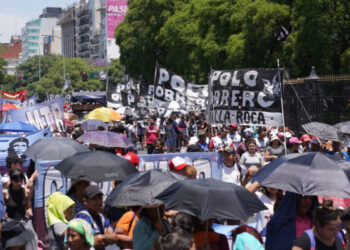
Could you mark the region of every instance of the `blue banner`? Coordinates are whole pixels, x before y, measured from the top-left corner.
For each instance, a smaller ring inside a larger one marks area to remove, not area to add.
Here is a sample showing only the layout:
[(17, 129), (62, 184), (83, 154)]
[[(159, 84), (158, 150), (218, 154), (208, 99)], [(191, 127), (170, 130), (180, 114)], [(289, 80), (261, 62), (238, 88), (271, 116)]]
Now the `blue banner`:
[(53, 100), (47, 101), (42, 103), (16, 110), (12, 110), (8, 111), (7, 120), (8, 122), (15, 121), (21, 121), (32, 125), (36, 127), (40, 130), (50, 127), (51, 132), (64, 132), (65, 130), (64, 123), (64, 119), (63, 98), (58, 98)]
[(33, 96), (27, 98), (27, 100), (22, 103), (21, 102), (21, 107), (24, 108), (24, 107), (33, 106), (37, 104), (36, 96), (35, 95), (31, 95)]

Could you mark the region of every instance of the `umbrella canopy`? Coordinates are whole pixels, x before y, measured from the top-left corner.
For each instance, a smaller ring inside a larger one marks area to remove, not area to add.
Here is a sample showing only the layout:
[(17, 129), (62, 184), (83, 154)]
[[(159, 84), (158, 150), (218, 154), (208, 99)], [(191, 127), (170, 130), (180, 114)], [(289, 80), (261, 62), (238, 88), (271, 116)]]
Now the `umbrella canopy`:
[(154, 199), (154, 197), (171, 185), (180, 179), (185, 179), (186, 177), (171, 173), (153, 169), (135, 174), (128, 177), (112, 191), (106, 200), (106, 204), (113, 206), (133, 206), (152, 205), (162, 203), (158, 200)]
[(340, 141), (344, 139), (344, 135), (338, 129), (331, 125), (319, 122), (308, 122), (310, 123), (303, 124), (302, 127), (308, 134), (319, 137), (320, 139), (327, 140), (336, 141)]
[(117, 112), (124, 116), (133, 116), (135, 115), (133, 111), (130, 107), (126, 106), (127, 107), (121, 107), (117, 109)]
[(75, 153), (82, 152), (91, 151), (83, 145), (73, 140), (68, 138), (56, 137), (51, 138), (43, 138), (37, 141), (28, 148), (24, 153), (34, 161), (39, 159), (44, 160), (61, 160), (67, 157), (74, 155)]
[(81, 128), (87, 131), (92, 131), (96, 130), (101, 126), (105, 128), (105, 129), (108, 128), (108, 125), (103, 122), (99, 120), (94, 119), (90, 119), (85, 121), (84, 121), (81, 126)]
[(113, 121), (120, 120), (124, 117), (112, 109), (104, 107), (100, 107), (100, 108), (95, 109), (85, 116), (85, 119), (96, 119), (104, 122), (108, 122)]
[(345, 134), (350, 134), (350, 121), (346, 121), (344, 122), (338, 123), (333, 126), (341, 131), (340, 132), (344, 133)]
[(65, 159), (55, 166), (55, 169), (59, 170), (65, 177), (70, 178), (89, 181), (100, 182), (118, 180), (123, 180), (129, 175), (139, 171), (127, 160), (114, 154), (108, 152), (100, 151), (91, 151), (87, 152), (78, 153), (69, 157)]
[(18, 121), (16, 121), (14, 122), (4, 123), (0, 124), (0, 131), (21, 132), (38, 132), (38, 129), (35, 127), (29, 124)]
[(87, 143), (94, 144), (106, 147), (116, 147), (125, 148), (134, 147), (135, 145), (125, 136), (118, 133), (106, 131), (91, 131), (84, 134), (76, 140), (81, 141)]
[(250, 192), (241, 186), (212, 179), (186, 179), (188, 180), (179, 181), (173, 184), (157, 196), (155, 198), (164, 202), (166, 209), (173, 209), (185, 212), (194, 216), (195, 216), (203, 221), (216, 218), (231, 219), (236, 219), (245, 221), (253, 214), (266, 208), (256, 195)]
[(7, 112), (8, 110), (19, 109), (20, 107), (20, 106), (10, 103), (4, 103), (6, 104), (2, 104), (2, 108), (1, 111), (3, 112)]
[(311, 152), (313, 153), (294, 154), (290, 154), (279, 158), (266, 165), (262, 168), (260, 170), (253, 179), (253, 181), (258, 181), (261, 185), (285, 190), (303, 195), (315, 195), (341, 197), (350, 197), (350, 183), (349, 179), (350, 175), (350, 163), (339, 159), (333, 156), (326, 154)]

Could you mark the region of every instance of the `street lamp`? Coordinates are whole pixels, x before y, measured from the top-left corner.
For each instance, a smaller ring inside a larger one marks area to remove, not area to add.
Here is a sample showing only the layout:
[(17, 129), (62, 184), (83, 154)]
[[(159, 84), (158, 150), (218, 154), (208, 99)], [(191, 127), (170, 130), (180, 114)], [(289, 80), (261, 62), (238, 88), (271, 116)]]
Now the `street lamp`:
[[(62, 48), (61, 51), (62, 56), (63, 68), (63, 75), (64, 81), (66, 80), (65, 73), (65, 63), (64, 54), (62, 52)], [(53, 37), (57, 37), (55, 38), (61, 39), (61, 46), (62, 44), (62, 38), (58, 36), (54, 35), (51, 36)], [(47, 37), (51, 35), (49, 35), (42, 35), (40, 36)]]

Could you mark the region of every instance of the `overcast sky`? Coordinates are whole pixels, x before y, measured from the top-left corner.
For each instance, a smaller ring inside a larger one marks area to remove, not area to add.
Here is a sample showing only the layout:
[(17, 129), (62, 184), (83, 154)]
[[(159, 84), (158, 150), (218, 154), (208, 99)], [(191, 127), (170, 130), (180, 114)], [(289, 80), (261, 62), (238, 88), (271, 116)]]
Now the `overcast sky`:
[(79, 2), (79, 0), (0, 0), (0, 42), (10, 42), (11, 35), (21, 35), (21, 28), (24, 27), (25, 23), (31, 20), (38, 18), (44, 8), (49, 7), (60, 7), (65, 8), (76, 2)]

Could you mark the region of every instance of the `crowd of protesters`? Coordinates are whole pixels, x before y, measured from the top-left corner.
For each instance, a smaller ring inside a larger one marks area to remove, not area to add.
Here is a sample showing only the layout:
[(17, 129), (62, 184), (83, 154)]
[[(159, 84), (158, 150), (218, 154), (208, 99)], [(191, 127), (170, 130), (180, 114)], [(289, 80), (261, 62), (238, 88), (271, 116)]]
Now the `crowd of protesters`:
[[(187, 115), (173, 115), (167, 118), (152, 116), (140, 121), (131, 118), (118, 122), (109, 123), (108, 131), (123, 134), (136, 146), (132, 148), (107, 148), (96, 145), (87, 145), (90, 149), (107, 151), (124, 157), (137, 167), (139, 163), (138, 152), (144, 150), (149, 154), (162, 154), (178, 152), (218, 152), (222, 157), (222, 181), (240, 185), (255, 193), (267, 209), (256, 214), (256, 226), (241, 225), (241, 221), (227, 220), (223, 224), (238, 225), (232, 232), (233, 249), (265, 249), (278, 250), (291, 249), (295, 250), (306, 249), (349, 249), (350, 231), (350, 209), (334, 207), (329, 199), (318, 205), (317, 197), (300, 195), (269, 187), (259, 186), (250, 179), (267, 164), (286, 154), (312, 152), (321, 152), (334, 155), (339, 158), (350, 161), (347, 144), (343, 142), (323, 142), (318, 138), (307, 134), (299, 135), (287, 128), (240, 126), (236, 124), (213, 126), (206, 123), (204, 116), (191, 113)], [(103, 194), (99, 187), (85, 180), (71, 180), (71, 185), (66, 194), (58, 192), (52, 193), (46, 204), (46, 220), (48, 231), (49, 245), (46, 249), (119, 249), (147, 250), (152, 249), (162, 250), (173, 249), (185, 250), (194, 249), (215, 249), (222, 250), (229, 249), (229, 242), (226, 236), (215, 232), (211, 224), (223, 222), (214, 220), (202, 221), (191, 215), (178, 211), (166, 211), (164, 205), (123, 207), (104, 207)], [(32, 207), (33, 187), (38, 174), (33, 167), (33, 161), (25, 174), (23, 170), (23, 157), (11, 153), (6, 160), (9, 172), (2, 177), (3, 191), (6, 213), (1, 231), (2, 248), (7, 249), (26, 249), (35, 238), (35, 233), (26, 227), (24, 221), (33, 216)], [(169, 170), (190, 178), (198, 178), (197, 170), (182, 157), (176, 156), (169, 163)], [(55, 136), (65, 136), (77, 140), (85, 131), (77, 123), (66, 135), (59, 134)], [(121, 182), (114, 182), (115, 187)], [(97, 130), (105, 130), (103, 126)]]

